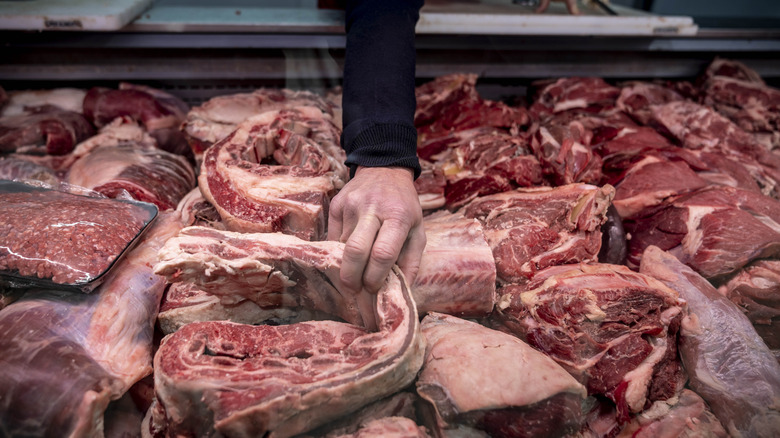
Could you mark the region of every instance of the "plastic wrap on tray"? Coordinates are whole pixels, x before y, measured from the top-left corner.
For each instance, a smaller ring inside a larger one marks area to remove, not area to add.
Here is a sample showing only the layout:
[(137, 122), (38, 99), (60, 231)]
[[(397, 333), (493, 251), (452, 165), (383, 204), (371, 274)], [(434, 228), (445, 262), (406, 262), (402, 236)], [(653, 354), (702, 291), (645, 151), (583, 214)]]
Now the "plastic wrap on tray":
[(157, 208), (151, 204), (84, 195), (8, 181), (0, 181), (0, 281), (12, 287), (38, 286), (43, 287), (71, 287), (87, 293), (100, 284), (103, 277), (122, 256), (138, 239), (157, 214)]

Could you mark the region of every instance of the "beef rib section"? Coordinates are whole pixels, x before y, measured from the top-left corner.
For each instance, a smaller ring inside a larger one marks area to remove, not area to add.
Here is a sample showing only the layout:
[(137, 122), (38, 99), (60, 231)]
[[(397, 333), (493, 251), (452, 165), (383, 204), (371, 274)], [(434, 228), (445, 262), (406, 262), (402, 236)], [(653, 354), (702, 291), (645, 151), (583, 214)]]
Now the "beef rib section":
[[(280, 326), (253, 326), (228, 322), (201, 322), (189, 324), (163, 339), (154, 362), (156, 402), (150, 410), (150, 433), (155, 436), (214, 433), (233, 436), (257, 436), (286, 437), (307, 431), (402, 389), (412, 382), (422, 364), (424, 344), (413, 299), (401, 273), (395, 268), (377, 294), (341, 294), (338, 279), (344, 245), (336, 242), (310, 242), (279, 233), (252, 234), (221, 232), (207, 228), (188, 228), (168, 242), (154, 271), (173, 281), (190, 281), (206, 289), (233, 289), (239, 287), (254, 294), (256, 303), (267, 298), (268, 303), (303, 302), (311, 308), (342, 316), (346, 322), (330, 321), (305, 322)], [(281, 294), (290, 296), (290, 300), (278, 299)], [(333, 303), (336, 296), (341, 296), (341, 303)]]
[(326, 236), (327, 215), (330, 199), (343, 185), (348, 175), (343, 162), (329, 151), (338, 147), (339, 131), (328, 115), (313, 107), (302, 107), (295, 109), (267, 112), (244, 121), (235, 131), (208, 149), (203, 158), (199, 180), (199, 186), (205, 198), (215, 206), (228, 230), (247, 232), (282, 232), (310, 240), (321, 240)]

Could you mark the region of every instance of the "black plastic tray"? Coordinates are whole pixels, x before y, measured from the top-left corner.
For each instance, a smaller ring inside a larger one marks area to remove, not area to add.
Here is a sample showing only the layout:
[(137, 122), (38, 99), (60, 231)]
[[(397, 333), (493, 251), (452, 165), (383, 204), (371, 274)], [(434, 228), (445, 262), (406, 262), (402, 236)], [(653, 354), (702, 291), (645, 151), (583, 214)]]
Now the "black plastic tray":
[[(139, 207), (147, 213), (142, 226), (132, 239), (126, 244), (124, 248), (102, 272), (87, 281), (72, 283), (57, 283), (50, 279), (22, 275), (17, 271), (0, 270), (0, 285), (11, 288), (35, 288), (78, 291), (84, 293), (91, 292), (100, 285), (126, 255), (138, 242), (156, 218), (158, 214), (158, 209), (154, 204), (138, 201), (103, 198), (96, 198), (106, 202), (128, 203)], [(19, 182), (6, 180), (0, 180), (0, 193), (15, 193), (41, 191), (61, 193), (64, 197), (70, 196), (82, 198), (86, 201), (95, 197), (42, 187), (35, 186)]]

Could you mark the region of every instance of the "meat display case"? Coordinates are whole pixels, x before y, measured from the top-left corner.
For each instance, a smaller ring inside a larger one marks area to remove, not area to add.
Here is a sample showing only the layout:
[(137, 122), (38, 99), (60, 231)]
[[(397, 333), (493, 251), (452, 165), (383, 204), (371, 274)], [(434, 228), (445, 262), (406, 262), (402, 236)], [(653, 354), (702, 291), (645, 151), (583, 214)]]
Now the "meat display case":
[[(65, 30), (27, 31), (9, 30), (0, 33), (3, 53), (0, 80), (8, 90), (58, 84), (82, 85), (135, 81), (173, 90), (191, 103), (233, 90), (246, 90), (266, 85), (319, 89), (339, 84), (345, 44), (341, 11), (312, 8), (262, 8), (237, 0), (218, 7), (199, 7), (197, 2), (161, 0), (125, 27), (112, 31), (79, 31)], [(563, 4), (553, 3), (549, 12), (540, 16), (530, 13), (532, 9), (505, 1), (428, 2), (422, 10), (416, 45), (418, 50), (417, 75), (420, 82), (449, 73), (479, 73), (481, 89), (500, 94), (514, 94), (533, 79), (567, 76), (597, 76), (609, 79), (692, 78), (716, 56), (745, 62), (771, 83), (780, 77), (780, 29), (699, 28), (690, 17), (664, 17), (614, 5), (618, 17), (590, 8), (583, 8), (584, 17), (567, 16)], [(567, 20), (567, 26), (550, 24)]]
[[(51, 21), (43, 31), (10, 29), (0, 32), (1, 57), (0, 83), (7, 91), (64, 87), (89, 88), (100, 85), (113, 89), (123, 81), (154, 87), (179, 97), (194, 107), (213, 97), (252, 91), (262, 87), (326, 91), (340, 86), (345, 42), (340, 11), (312, 8), (261, 8), (239, 1), (220, 7), (193, 6), (193, 2), (161, 0), (131, 22), (115, 30), (91, 29), (72, 30), (83, 22), (67, 15)], [(563, 77), (600, 77), (612, 82), (659, 79), (695, 80), (716, 56), (741, 62), (754, 69), (770, 86), (780, 84), (780, 29), (701, 28), (688, 17), (663, 17), (617, 6), (607, 10), (587, 9), (584, 17), (568, 17), (560, 3), (554, 3), (548, 15), (537, 17), (528, 13), (529, 7), (502, 1), (429, 2), (423, 10), (417, 36), (417, 80), (419, 85), (452, 73), (477, 74), (480, 97), (513, 104), (529, 98), (527, 91), (545, 79)], [(661, 283), (644, 284), (647, 280), (630, 269), (601, 267), (576, 273), (593, 296), (615, 292), (608, 288), (596, 291), (599, 276), (620, 277), (619, 290), (650, 290), (657, 312), (669, 320), (648, 329), (663, 347), (682, 303)], [(532, 389), (555, 398), (543, 412), (556, 415), (579, 406), (584, 388), (564, 371), (498, 382), (509, 389), (521, 379), (540, 386)], [(413, 368), (410, 350), (423, 348), (409, 314), (395, 328), (381, 328), (392, 348), (404, 349), (400, 367)], [(549, 277), (538, 279), (533, 299), (538, 311), (552, 313), (555, 288), (580, 267), (548, 272)], [(590, 186), (587, 195), (573, 194), (575, 209), (564, 212), (567, 217), (606, 208), (614, 194), (607, 189)], [(491, 369), (493, 373), (517, 373), (517, 367), (503, 367), (500, 360), (485, 364), (480, 348), (466, 360), (461, 356), (447, 365), (456, 374), (465, 361), (472, 367)], [(189, 230), (190, 235), (216, 247), (232, 242), (243, 251), (255, 244), (234, 235)], [(445, 323), (460, 325), (465, 337), (481, 339), (488, 328), (441, 314), (427, 320), (428, 328)], [(686, 272), (663, 255), (654, 254), (659, 278), (678, 281), (684, 289)], [(517, 412), (508, 409), (484, 418), (461, 418), (464, 423), (486, 421), (480, 427), (502, 437), (505, 421)], [(515, 341), (501, 341), (513, 345), (512, 357), (528, 358), (539, 370), (555, 365)], [(528, 202), (540, 207), (539, 211), (524, 208), (540, 219), (549, 200), (541, 193), (528, 195)], [(225, 342), (202, 356), (236, 358), (232, 344)], [(442, 333), (434, 336), (443, 349), (457, 347), (463, 337)], [(345, 398), (359, 398), (348, 381), (327, 389)], [(307, 256), (304, 276), (327, 268), (317, 264), (316, 250)], [(409, 393), (402, 390), (392, 409), (409, 409)], [(680, 405), (704, 403), (688, 390), (680, 394)], [(133, 389), (149, 398), (153, 384), (147, 379)], [(159, 275), (180, 276), (177, 258)], [(185, 339), (187, 348), (167, 345), (171, 357), (183, 350), (196, 351)], [(393, 357), (373, 368), (395, 372)], [(407, 300), (408, 290), (387, 299), (394, 305)], [(504, 301), (507, 319), (514, 318), (515, 302)], [(562, 387), (551, 390), (540, 383), (549, 377)], [(420, 376), (422, 384), (438, 383), (439, 376)], [(475, 220), (457, 224), (462, 231), (477, 225)], [(279, 314), (279, 321), (312, 315)], [(495, 379), (476, 380), (473, 385), (496, 385)], [(306, 350), (290, 354), (301, 360), (308, 359)], [(177, 373), (175, 362), (170, 370), (160, 365), (160, 373)], [(192, 325), (186, 332), (194, 338), (201, 330)], [(230, 272), (239, 271), (229, 264), (214, 267)], [(566, 233), (551, 226), (536, 232)], [(522, 293), (509, 292), (505, 296), (522, 301)], [(199, 413), (191, 410), (187, 421), (197, 422)], [(629, 349), (615, 354), (651, 354)], [(108, 409), (114, 413), (124, 408), (114, 403)], [(474, 256), (474, 248), (463, 248), (460, 252)], [(174, 247), (180, 242), (171, 238), (166, 245)], [(633, 302), (634, 307), (651, 306), (645, 302)], [(216, 339), (222, 329), (210, 327)], [(356, 317), (345, 310), (342, 320)], [(586, 320), (602, 310), (589, 310)], [(472, 396), (467, 386), (461, 400)], [(344, 336), (362, 336), (358, 329)], [(258, 257), (256, 251), (241, 258)], [(182, 394), (165, 394), (174, 400)], [(627, 347), (645, 348), (638, 342)], [(400, 290), (400, 279), (391, 282)], [(513, 388), (516, 395), (527, 388)], [(279, 247), (290, 244), (278, 239)], [(495, 276), (487, 282), (495, 287)], [(560, 422), (563, 429), (573, 426)]]

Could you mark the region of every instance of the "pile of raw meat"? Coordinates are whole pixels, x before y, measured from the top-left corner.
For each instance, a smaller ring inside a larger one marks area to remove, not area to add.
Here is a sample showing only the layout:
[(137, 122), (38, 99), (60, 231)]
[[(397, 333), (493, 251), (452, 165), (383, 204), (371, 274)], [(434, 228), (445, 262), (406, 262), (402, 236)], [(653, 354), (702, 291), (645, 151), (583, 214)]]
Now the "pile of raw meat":
[(476, 74), (443, 75), (417, 87), (418, 152), (424, 172), (415, 182), (425, 215), (426, 246), (418, 275), (412, 284), (395, 268), (377, 294), (344, 292), (339, 276), (344, 244), (325, 240), (329, 202), (349, 179), (340, 143), (341, 128), (339, 96), (276, 88), (216, 97), (192, 109), (162, 91), (127, 83), (113, 89), (0, 92), (0, 178), (80, 185), (108, 196), (150, 201), (162, 210), (153, 227), (97, 290), (89, 294), (7, 288), (0, 292), (0, 436), (419, 437), (780, 437), (780, 93), (742, 63), (716, 58), (695, 81), (641, 81), (609, 83), (599, 78), (562, 78), (534, 82), (522, 104), (493, 101), (478, 94)]

